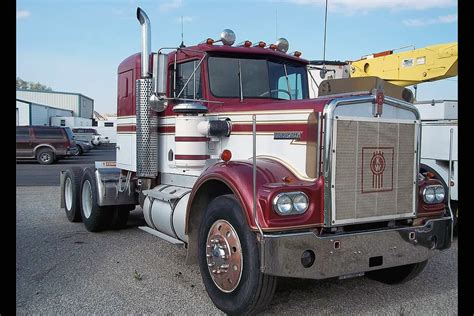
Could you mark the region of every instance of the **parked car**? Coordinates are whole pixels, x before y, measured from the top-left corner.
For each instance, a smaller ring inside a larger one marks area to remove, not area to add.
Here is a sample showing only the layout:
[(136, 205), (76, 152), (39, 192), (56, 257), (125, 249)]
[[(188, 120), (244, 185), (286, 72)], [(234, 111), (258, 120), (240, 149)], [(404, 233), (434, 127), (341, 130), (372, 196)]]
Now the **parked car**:
[(73, 135), (73, 139), (75, 140), (76, 146), (78, 150), (76, 155), (80, 156), (81, 155), (91, 150), (93, 147), (92, 143), (77, 139), (76, 135), (73, 133), (71, 128), (69, 127), (63, 127), (67, 130)]
[(99, 135), (99, 144), (106, 144), (110, 143), (110, 141), (108, 137), (107, 136)]
[(41, 164), (50, 164), (64, 157), (75, 155), (78, 150), (71, 131), (63, 127), (33, 126), (16, 126), (16, 159), (35, 159)]
[(90, 151), (93, 147), (90, 142), (80, 141), (82, 140), (76, 140), (76, 145), (78, 149), (77, 155), (79, 156)]
[(91, 144), (95, 146), (101, 145), (100, 144), (100, 135), (98, 134), (96, 129), (90, 128), (86, 128), (80, 127), (82, 128), (72, 128), (72, 130), (77, 140), (80, 140), (93, 143)]

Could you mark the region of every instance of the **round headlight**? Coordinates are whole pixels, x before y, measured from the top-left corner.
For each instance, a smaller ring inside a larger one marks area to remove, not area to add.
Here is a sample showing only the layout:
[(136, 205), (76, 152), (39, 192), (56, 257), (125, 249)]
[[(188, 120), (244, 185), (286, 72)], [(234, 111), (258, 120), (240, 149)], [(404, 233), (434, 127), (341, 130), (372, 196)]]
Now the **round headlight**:
[(288, 195), (284, 194), (282, 194), (278, 196), (275, 204), (276, 206), (277, 211), (282, 214), (286, 214), (290, 212), (292, 210), (293, 204), (291, 199)]
[(303, 193), (297, 193), (293, 198), (293, 206), (296, 212), (297, 211), (299, 213), (303, 213), (307, 210), (309, 202), (307, 196)]
[(429, 187), (425, 188), (423, 196), (426, 203), (433, 203), (435, 199), (435, 189), (432, 187)]
[(443, 187), (442, 186), (438, 186), (435, 190), (435, 197), (437, 202), (442, 202), (444, 199), (445, 195), (445, 191)]

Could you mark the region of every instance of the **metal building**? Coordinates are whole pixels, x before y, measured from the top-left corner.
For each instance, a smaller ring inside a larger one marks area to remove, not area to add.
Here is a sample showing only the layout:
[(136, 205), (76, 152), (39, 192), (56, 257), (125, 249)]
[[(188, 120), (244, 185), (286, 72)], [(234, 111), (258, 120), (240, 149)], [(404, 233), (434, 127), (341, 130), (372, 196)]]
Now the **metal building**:
[(16, 99), (16, 125), (36, 125), (51, 126), (51, 119), (54, 117), (69, 117), (73, 115), (71, 110), (67, 110), (36, 103), (25, 101), (27, 100)]
[(72, 111), (72, 116), (85, 118), (89, 119), (93, 119), (94, 104), (94, 100), (79, 93), (62, 92), (54, 91), (41, 91), (17, 89), (16, 94), (16, 98), (25, 101), (52, 107), (65, 110)]

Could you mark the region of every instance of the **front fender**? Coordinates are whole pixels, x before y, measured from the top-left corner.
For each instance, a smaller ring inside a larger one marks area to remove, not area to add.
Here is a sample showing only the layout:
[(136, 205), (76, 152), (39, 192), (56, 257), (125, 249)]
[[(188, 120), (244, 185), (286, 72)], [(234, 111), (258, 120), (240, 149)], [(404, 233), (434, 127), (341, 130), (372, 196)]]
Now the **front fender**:
[[(264, 231), (285, 230), (299, 228), (320, 226), (323, 222), (323, 181), (322, 177), (313, 181), (301, 180), (280, 162), (267, 158), (257, 158), (256, 183), (257, 195), (256, 212), (260, 226)], [(253, 215), (253, 170), (251, 161), (231, 161), (217, 163), (204, 171), (195, 184), (190, 196), (187, 212), (188, 219), (192, 204), (201, 187), (210, 181), (219, 181), (228, 187), (236, 197), (240, 203), (248, 223), (251, 229), (257, 230)], [(304, 191), (310, 199), (310, 206), (307, 212), (302, 215), (280, 216), (273, 211), (271, 202), (275, 195), (287, 191)]]

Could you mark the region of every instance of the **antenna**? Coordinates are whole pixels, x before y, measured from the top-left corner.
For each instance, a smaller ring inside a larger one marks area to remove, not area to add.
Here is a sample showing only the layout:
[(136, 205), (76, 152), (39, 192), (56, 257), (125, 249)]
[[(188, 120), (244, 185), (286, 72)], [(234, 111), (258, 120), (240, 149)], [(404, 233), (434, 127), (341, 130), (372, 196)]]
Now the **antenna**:
[(276, 41), (278, 38), (278, 20), (277, 9), (275, 9), (275, 27), (276, 31), (274, 32), (276, 32), (275, 37)]
[(181, 16), (181, 35), (182, 41), (180, 45), (180, 48), (187, 47), (184, 44), (184, 31), (183, 20), (183, 16)]
[(326, 67), (325, 60), (326, 42), (327, 24), (327, 16), (328, 0), (326, 0), (325, 10), (325, 14), (324, 33), (324, 37), (323, 56), (323, 64), (322, 68), (320, 72), (320, 76), (323, 80), (327, 72)]

